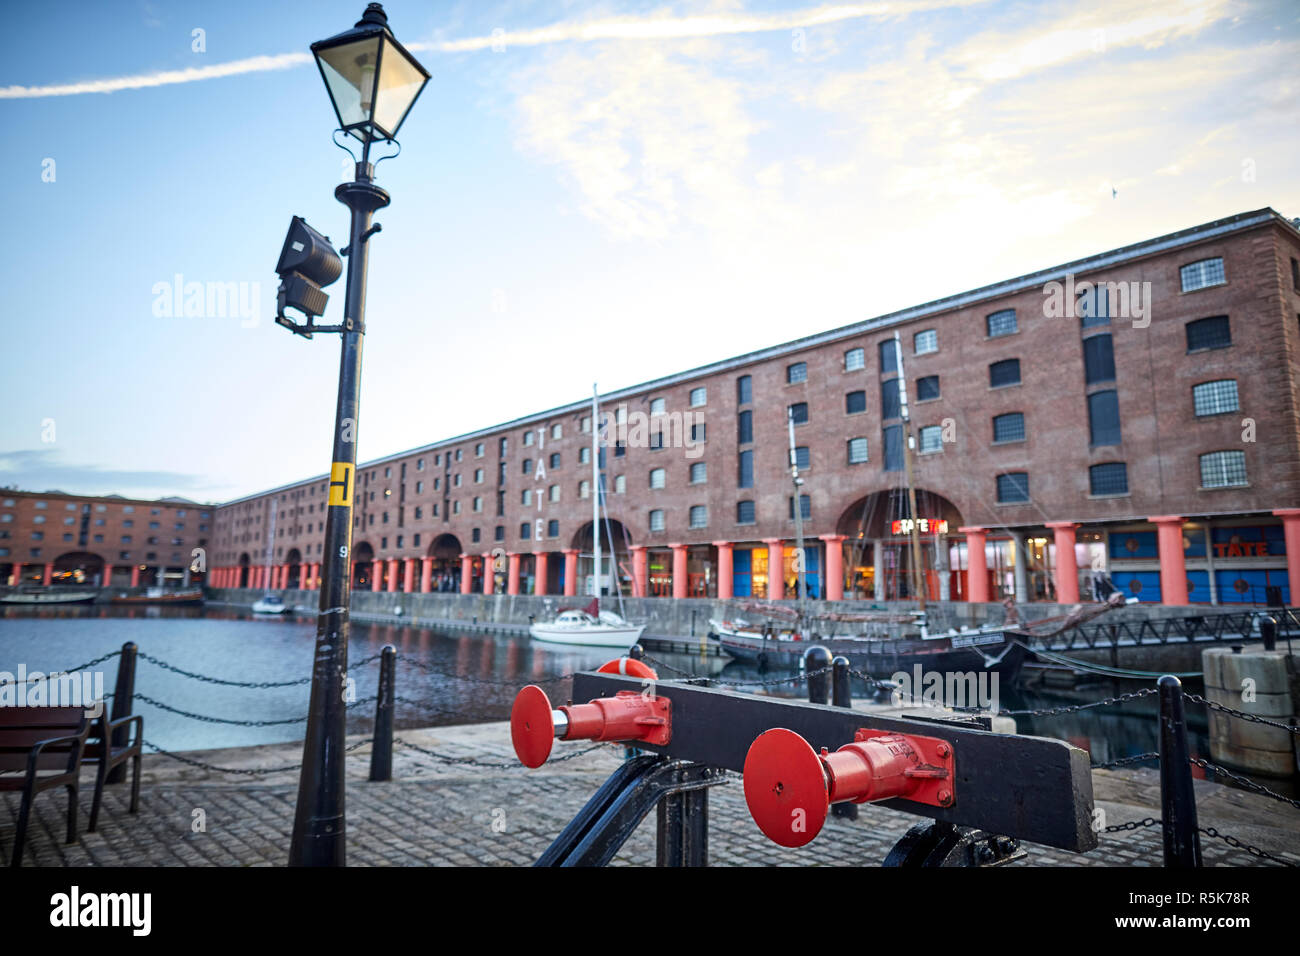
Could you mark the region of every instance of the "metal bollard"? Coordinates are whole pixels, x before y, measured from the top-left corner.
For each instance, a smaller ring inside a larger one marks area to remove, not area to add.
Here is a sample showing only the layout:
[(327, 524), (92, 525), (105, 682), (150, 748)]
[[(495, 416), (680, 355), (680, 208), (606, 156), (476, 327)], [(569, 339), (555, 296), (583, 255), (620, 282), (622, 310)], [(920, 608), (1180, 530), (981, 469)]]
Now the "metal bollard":
[[(112, 722), (131, 715), (132, 711), (138, 646), (132, 642), (127, 642), (122, 646), (110, 718)], [(125, 747), (128, 741), (129, 727), (124, 726), (112, 731), (112, 746), (116, 748)], [(122, 763), (112, 769), (105, 778), (107, 783), (120, 783), (125, 779), (126, 765)]]
[(627, 656), (635, 660), (644, 660), (644, 648), (638, 643), (633, 645), (629, 650)]
[(1276, 647), (1277, 621), (1271, 617), (1265, 616), (1259, 620), (1259, 628), (1265, 651), (1274, 651)]
[[(837, 654), (832, 661), (832, 706), (851, 708), (850, 662), (846, 657)], [(832, 804), (831, 815), (847, 819), (858, 819), (858, 805), (850, 802)]]
[(373, 733), (369, 781), (390, 781), (392, 774), (392, 758), (395, 681), (395, 662), (396, 652), (394, 646), (386, 645), (381, 652), (380, 668), (374, 729)]
[[(807, 676), (809, 703), (827, 704), (830, 700), (831, 675), (825, 671), (831, 664), (831, 653), (822, 645), (814, 645), (805, 652), (804, 659), (805, 672)], [(816, 671), (823, 672), (813, 676)]]
[(1159, 745), (1164, 861), (1166, 867), (1185, 868), (1202, 866), (1196, 807), (1184, 709), (1183, 693), (1180, 681), (1172, 675), (1165, 675), (1158, 680), (1160, 703), (1160, 738)]

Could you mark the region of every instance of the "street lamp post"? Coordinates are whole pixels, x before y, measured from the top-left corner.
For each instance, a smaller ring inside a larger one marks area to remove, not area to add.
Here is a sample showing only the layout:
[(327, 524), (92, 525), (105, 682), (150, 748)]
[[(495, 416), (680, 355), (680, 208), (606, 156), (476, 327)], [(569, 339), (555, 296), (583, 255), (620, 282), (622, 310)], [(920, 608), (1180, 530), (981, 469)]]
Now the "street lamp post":
[[(336, 187), (335, 197), (351, 211), (345, 305), (343, 321), (339, 326), (314, 326), (326, 299), (317, 287), (338, 276), (325, 267), (322, 281), (308, 267), (282, 279), (278, 322), (309, 339), (314, 332), (338, 332), (342, 339), (336, 414), (328, 492), (321, 589), (310, 702), (289, 864), (293, 866), (341, 866), (346, 864), (345, 750), (351, 554), (362, 343), (364, 333), (368, 240), (380, 227), (371, 223), (375, 212), (391, 203), (389, 194), (373, 183), (374, 167), (369, 161), (369, 148), (376, 138), (391, 142), (430, 75), (396, 40), (380, 3), (371, 3), (353, 29), (311, 45), (342, 129), (362, 142), (362, 156), (355, 166), (355, 180)], [(282, 254), (282, 264), (326, 241), (296, 218)], [(307, 313), (308, 323), (300, 326), (282, 314), (287, 303)]]

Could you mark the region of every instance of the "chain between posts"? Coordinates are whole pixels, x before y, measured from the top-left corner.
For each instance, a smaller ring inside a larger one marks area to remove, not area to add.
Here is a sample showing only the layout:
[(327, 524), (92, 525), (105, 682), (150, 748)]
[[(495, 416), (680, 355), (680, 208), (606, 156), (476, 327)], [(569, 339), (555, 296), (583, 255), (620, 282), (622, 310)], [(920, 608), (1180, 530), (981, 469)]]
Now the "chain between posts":
[(1198, 827), (1199, 831), (1222, 841), (1235, 848), (1244, 850), (1251, 855), (1278, 863), (1286, 867), (1295, 868), (1300, 864), (1276, 857), (1250, 844), (1245, 843), (1229, 835), (1221, 833), (1214, 827)]
[[(394, 736), (393, 743), (448, 763), (494, 769), (520, 769), (524, 767), (518, 760), (502, 762), (484, 761), (471, 757), (459, 757), (439, 753), (410, 742), (398, 736)], [(604, 747), (606, 743), (598, 743), (592, 746), (558, 756), (552, 756), (547, 761), (548, 765), (574, 759)]]
[(1266, 787), (1253, 781), (1246, 777), (1227, 770), (1201, 758), (1191, 757), (1190, 763), (1216, 774), (1230, 778), (1239, 785), (1249, 790), (1262, 794), (1300, 809), (1300, 801), (1275, 792)]
[[(303, 685), (311, 683), (311, 677), (279, 682), (249, 682), (226, 680), (187, 671), (144, 652), (137, 652), (137, 658), (150, 662), (163, 669), (188, 678), (215, 685), (244, 687), (258, 689), (265, 689)], [(361, 667), (378, 659), (380, 655), (373, 655), (354, 663), (349, 667)]]
[(119, 649), (72, 668), (56, 671), (52, 671), (39, 677), (29, 677), (20, 682), (15, 680), (11, 681), (0, 681), (0, 687), (20, 683), (30, 683), (48, 680), (52, 677), (58, 678), (60, 676), (80, 671), (92, 666), (102, 663), (121, 655), (121, 650)]
[[(302, 763), (272, 768), (231, 768), (221, 767), (200, 761), (163, 749), (145, 738), (142, 742), (156, 754), (199, 768), (232, 775), (261, 776), (301, 769)], [(344, 753), (351, 753), (364, 746), (371, 744), (372, 740), (364, 739), (347, 747)]]
[(1184, 698), (1202, 704), (1210, 708), (1250, 722), (1259, 723), (1285, 730), (1294, 735), (1300, 733), (1300, 727), (1284, 724), (1230, 708), (1196, 694), (1184, 692)]
[[(134, 699), (139, 700), (163, 710), (206, 723), (226, 724), (236, 726), (263, 727), (305, 722), (308, 716), (273, 720), (246, 721), (215, 717), (184, 711), (166, 704), (140, 693), (135, 693)], [(377, 696), (372, 695), (347, 704), (346, 708), (350, 709), (378, 700)]]

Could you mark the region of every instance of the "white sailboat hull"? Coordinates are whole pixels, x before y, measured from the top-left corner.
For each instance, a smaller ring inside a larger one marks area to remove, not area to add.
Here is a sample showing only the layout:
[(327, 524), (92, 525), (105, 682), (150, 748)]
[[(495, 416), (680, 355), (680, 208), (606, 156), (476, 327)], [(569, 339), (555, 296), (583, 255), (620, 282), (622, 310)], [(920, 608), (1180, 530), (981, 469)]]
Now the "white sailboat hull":
[(535, 639), (546, 642), (585, 646), (627, 648), (638, 641), (646, 625), (631, 625), (620, 627), (607, 625), (569, 626), (557, 624), (536, 623), (530, 626), (529, 633)]

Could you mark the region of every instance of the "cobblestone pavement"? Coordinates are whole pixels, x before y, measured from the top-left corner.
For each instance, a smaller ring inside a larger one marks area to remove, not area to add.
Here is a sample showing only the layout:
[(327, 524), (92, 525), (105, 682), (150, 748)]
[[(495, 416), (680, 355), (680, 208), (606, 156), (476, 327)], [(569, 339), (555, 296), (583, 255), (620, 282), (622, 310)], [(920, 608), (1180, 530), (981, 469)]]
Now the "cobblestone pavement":
[[(443, 755), (507, 765), (487, 768), (448, 763), (403, 746), (395, 752), (392, 782), (368, 782), (369, 744), (361, 745), (348, 760), (348, 863), (366, 866), (506, 866), (531, 864), (622, 759), (623, 749), (609, 744), (565, 762), (553, 760), (591, 745), (557, 741), (551, 764), (532, 772), (519, 767), (510, 748), (507, 723), (399, 731), (398, 738)], [(297, 770), (282, 770), (257, 777), (233, 777), (156, 755), (145, 757), (139, 815), (128, 815), (129, 786), (109, 786), (97, 833), (85, 833), (93, 790), (93, 773), (82, 777), (80, 839), (70, 846), (61, 844), (66, 803), (61, 793), (48, 792), (37, 797), (23, 864), (51, 866), (278, 866), (286, 863), (297, 788)], [(862, 806), (856, 822), (831, 816), (819, 838), (800, 850), (784, 850), (760, 835), (746, 808), (738, 774), (710, 791), (709, 861), (715, 865), (877, 865), (903, 833), (920, 818), (878, 807)], [(1199, 822), (1300, 864), (1300, 812), (1264, 797), (1197, 780)], [(1100, 848), (1084, 855), (1028, 844), (1028, 858), (1013, 865), (1161, 866), (1161, 831), (1156, 826), (1102, 835)], [(1110, 825), (1158, 816), (1159, 775), (1149, 770), (1094, 771), (1095, 798)], [(258, 769), (286, 767), (300, 760), (300, 743), (187, 754), (192, 758), (225, 768)], [(615, 859), (615, 865), (655, 864), (655, 814), (649, 814)], [(1262, 862), (1244, 851), (1202, 835), (1205, 864), (1234, 867)], [(0, 852), (8, 862), (19, 804), (18, 794), (0, 794)]]

